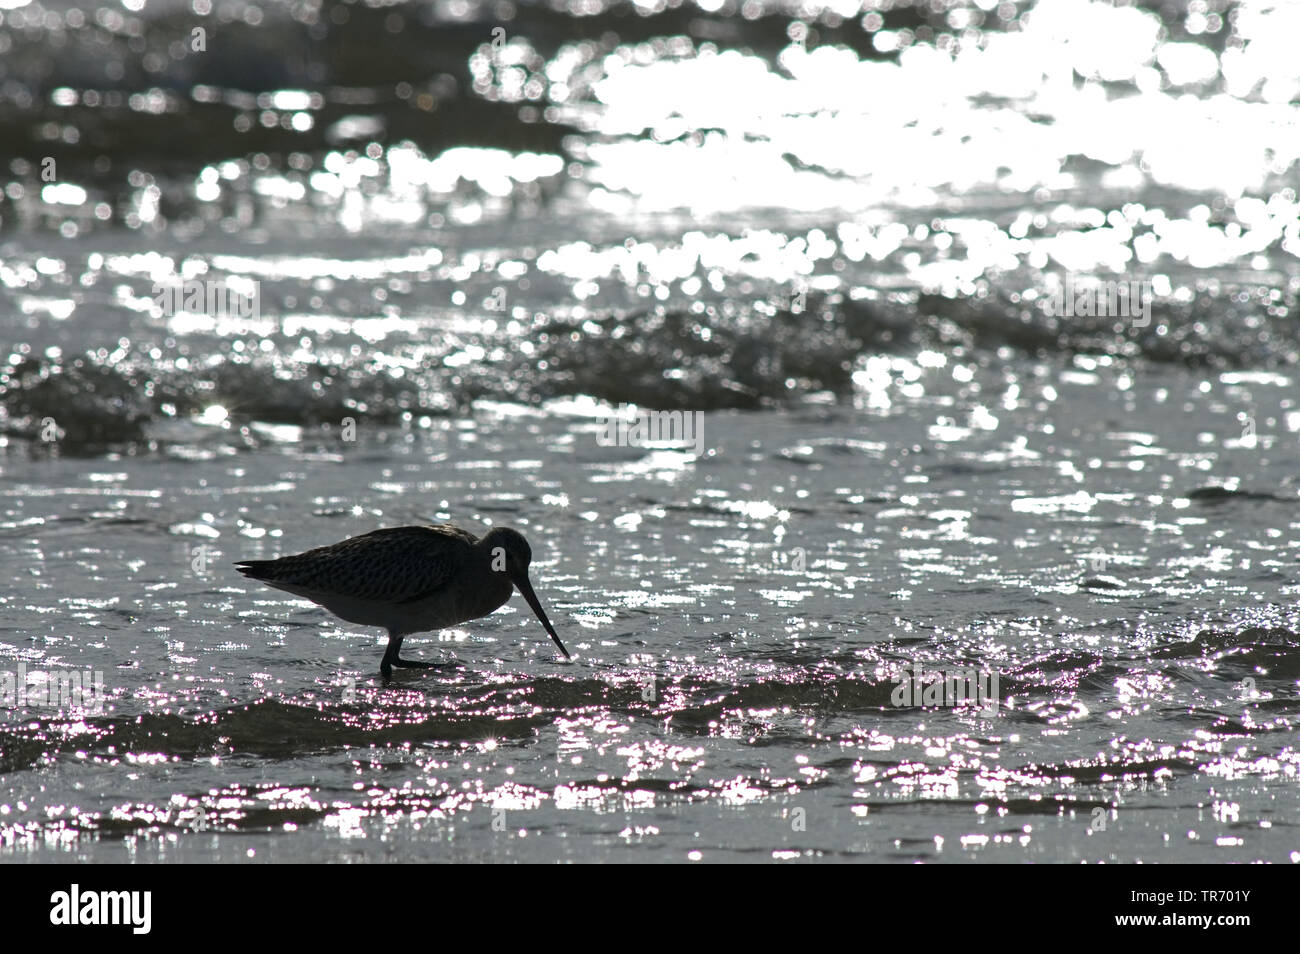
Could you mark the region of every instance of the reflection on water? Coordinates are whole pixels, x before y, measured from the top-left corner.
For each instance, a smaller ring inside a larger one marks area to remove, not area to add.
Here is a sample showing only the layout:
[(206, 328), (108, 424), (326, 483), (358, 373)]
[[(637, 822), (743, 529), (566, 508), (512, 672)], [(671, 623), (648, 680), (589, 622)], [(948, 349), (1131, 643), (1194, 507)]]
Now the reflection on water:
[[(328, 428), (308, 429), (284, 444), (255, 443), (221, 428), (205, 457), (117, 459), (104, 466), (58, 457), (15, 463), (1, 497), (7, 562), (29, 566), (31, 584), (7, 604), (5, 655), (37, 672), (89, 664), (106, 671), (107, 712), (28, 711), (0, 727), (7, 788), (2, 836), (8, 850), (106, 857), (240, 857), (221, 835), (257, 836), (259, 858), (294, 859), (342, 839), (366, 856), (397, 838), (411, 857), (494, 855), (608, 857), (649, 841), (675, 860), (696, 849), (715, 859), (760, 852), (883, 858), (1287, 859), (1269, 828), (1295, 809), (1278, 801), (1295, 779), (1295, 588), (1297, 432), (1269, 434), (1272, 453), (1240, 441), (1240, 408), (1275, 422), (1294, 385), (1281, 375), (1205, 376), (1215, 416), (1186, 414), (1202, 390), (1180, 370), (1156, 385), (1115, 383), (1123, 371), (1086, 360), (1069, 376), (940, 362), (934, 354), (920, 362), (891, 361), (875, 409), (706, 414), (704, 449), (602, 445), (601, 405), (571, 400), (537, 410), (484, 402), (473, 418), (442, 420), (416, 432), (364, 426), (353, 445)], [(535, 639), (535, 622), (521, 605), (448, 632), (408, 638), (411, 655), (448, 664), (385, 687), (372, 670), (380, 638), (279, 593), (249, 589), (226, 571), (231, 560), (290, 552), (383, 524), (450, 519), (525, 525), (535, 548), (534, 580), (576, 659), (565, 665)], [(998, 711), (892, 706), (898, 675), (915, 668), (998, 672)], [(1149, 431), (1088, 429), (1127, 398), (1142, 409)], [(820, 821), (801, 832), (788, 823), (796, 808)], [(39, 791), (26, 780), (50, 774), (70, 781)], [(1105, 832), (1091, 828), (1098, 807), (1110, 819)], [(713, 819), (713, 804), (743, 813)]]
[[(353, 232), (385, 225), (440, 227), (521, 214), (541, 200), (564, 214), (598, 213), (633, 220), (676, 213), (717, 221), (779, 209), (781, 218), (824, 210), (865, 223), (871, 233), (935, 207), (971, 221), (962, 231), (992, 259), (957, 280), (974, 281), (988, 268), (1124, 269), (1129, 262), (1276, 267), (1275, 252), (1296, 253), (1298, 206), (1287, 174), (1300, 154), (1293, 128), (1300, 73), (1283, 38), (1295, 24), (1296, 10), (1271, 3), (1194, 4), (1176, 15), (1085, 0), (951, 7), (944, 11), (876, 3), (855, 11), (809, 6), (773, 49), (766, 41), (773, 11), (749, 2), (741, 15), (691, 20), (692, 35), (656, 35), (656, 16), (645, 16), (646, 40), (563, 41), (543, 12), (506, 4), (493, 13), (476, 5), (425, 8), (419, 17), (340, 5), (298, 11), (269, 7), (203, 52), (173, 41), (163, 62), (143, 58), (154, 85), (133, 86), (121, 75), (104, 91), (72, 59), (82, 44), (160, 45), (179, 22), (227, 24), (229, 11), (99, 8), (91, 25), (79, 9), (61, 13), (31, 2), (2, 13), (0, 39), (16, 56), (46, 61), (47, 71), (13, 72), (0, 92), (15, 122), (37, 108), (50, 118), (11, 162), (7, 218), (52, 224), (67, 238), (114, 223), (187, 235), (244, 231), (294, 210)], [(213, 83), (254, 34), (293, 35), (305, 26), (324, 58), (296, 78), (346, 73), (322, 88), (265, 88), (255, 74), (234, 85)], [(189, 177), (127, 152), (125, 171), (113, 160), (136, 116), (191, 150)], [(470, 117), (518, 140), (531, 126), (554, 131), (550, 153), (457, 143), (446, 137), (474, 138)], [(381, 28), (400, 79), (390, 80), (337, 53), (370, 28)], [(465, 54), (440, 62), (432, 78), (409, 60), (417, 38), (436, 30), (440, 48)], [(228, 142), (185, 136), (207, 121), (207, 109), (232, 115)], [(962, 236), (943, 228), (942, 258), (961, 258)], [(891, 30), (890, 21), (929, 17), (936, 23)], [(256, 131), (277, 131), (274, 148), (262, 149)], [(728, 23), (736, 32), (728, 43), (708, 24)], [(51, 70), (74, 86), (30, 79)], [(505, 114), (484, 113), (484, 103), (511, 107)]]

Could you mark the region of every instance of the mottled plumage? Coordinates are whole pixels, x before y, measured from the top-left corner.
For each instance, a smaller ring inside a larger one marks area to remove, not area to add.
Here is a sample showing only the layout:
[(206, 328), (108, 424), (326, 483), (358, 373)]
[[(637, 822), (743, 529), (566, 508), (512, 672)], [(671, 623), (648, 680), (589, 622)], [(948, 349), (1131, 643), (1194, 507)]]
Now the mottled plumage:
[(565, 657), (569, 656), (532, 590), (527, 574), (532, 552), (522, 535), (507, 528), (494, 528), (481, 539), (460, 528), (445, 524), (382, 529), (298, 554), (273, 560), (243, 561), (236, 566), (245, 575), (317, 603), (343, 619), (360, 624), (383, 626), (391, 638), (380, 669), (388, 677), (391, 667), (421, 667), (430, 665), (399, 659), (400, 646), (405, 635), (448, 627), (487, 615), (506, 603), (517, 586)]
[(403, 603), (426, 595), (448, 581), (458, 566), (466, 561), (477, 539), (471, 533), (450, 525), (397, 527), (377, 530), (330, 545), (270, 561), (244, 561), (238, 565), (241, 572), (274, 586), (348, 596), (356, 599)]

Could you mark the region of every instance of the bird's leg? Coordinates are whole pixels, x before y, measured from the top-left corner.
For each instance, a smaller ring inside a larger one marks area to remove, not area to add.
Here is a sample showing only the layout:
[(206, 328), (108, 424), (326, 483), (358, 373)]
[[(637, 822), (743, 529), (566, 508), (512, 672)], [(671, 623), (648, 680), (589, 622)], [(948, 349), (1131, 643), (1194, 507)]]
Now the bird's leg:
[(390, 634), (389, 642), (381, 664), (381, 673), (385, 679), (391, 678), (391, 669), (394, 665), (399, 668), (438, 668), (436, 663), (400, 659), (399, 655), (404, 636)]

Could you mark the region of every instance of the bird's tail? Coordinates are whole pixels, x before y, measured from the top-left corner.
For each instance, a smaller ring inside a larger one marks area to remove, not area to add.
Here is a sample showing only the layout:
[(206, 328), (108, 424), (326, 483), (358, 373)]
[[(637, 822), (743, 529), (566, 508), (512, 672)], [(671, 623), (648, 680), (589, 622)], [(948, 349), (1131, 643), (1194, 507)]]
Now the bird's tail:
[(277, 561), (269, 560), (251, 560), (247, 561), (241, 561), (234, 564), (242, 575), (247, 577), (260, 580), (266, 579), (274, 575), (271, 571), (271, 567)]

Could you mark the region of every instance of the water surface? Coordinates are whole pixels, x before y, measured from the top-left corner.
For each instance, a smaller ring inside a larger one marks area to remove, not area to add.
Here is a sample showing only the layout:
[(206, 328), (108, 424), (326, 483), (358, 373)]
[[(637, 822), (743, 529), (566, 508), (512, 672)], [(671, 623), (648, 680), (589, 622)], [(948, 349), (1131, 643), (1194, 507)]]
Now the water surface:
[[(0, 595), (0, 667), (35, 693), (71, 671), (103, 674), (104, 707), (11, 703), (0, 711), (0, 856), (9, 861), (700, 861), (1297, 862), (1300, 444), (1296, 160), (1300, 75), (1283, 42), (1296, 11), (1257, 2), (1114, 7), (1100, 3), (605, 6), (432, 4), (226, 7), (197, 2), (89, 7), (28, 3), (0, 9), (0, 125), (10, 130), (0, 180), (0, 563), (16, 583)], [(534, 548), (533, 582), (574, 659), (565, 663), (520, 598), (489, 618), (406, 640), (405, 653), (446, 665), (379, 678), (384, 636), (238, 576), (232, 562), (289, 554), (382, 527), (431, 521), (520, 528)], [(996, 673), (998, 708), (893, 705), (902, 672)], [(698, 440), (604, 443), (605, 422), (621, 408), (701, 414)], [(1146, 308), (1121, 314), (1061, 313), (1057, 294), (1136, 282)], [(256, 310), (159, 304), (161, 290), (199, 285), (255, 296)], [(197, 25), (210, 31), (203, 53), (173, 46)], [(249, 44), (307, 51), (301, 56), (249, 56)]]

